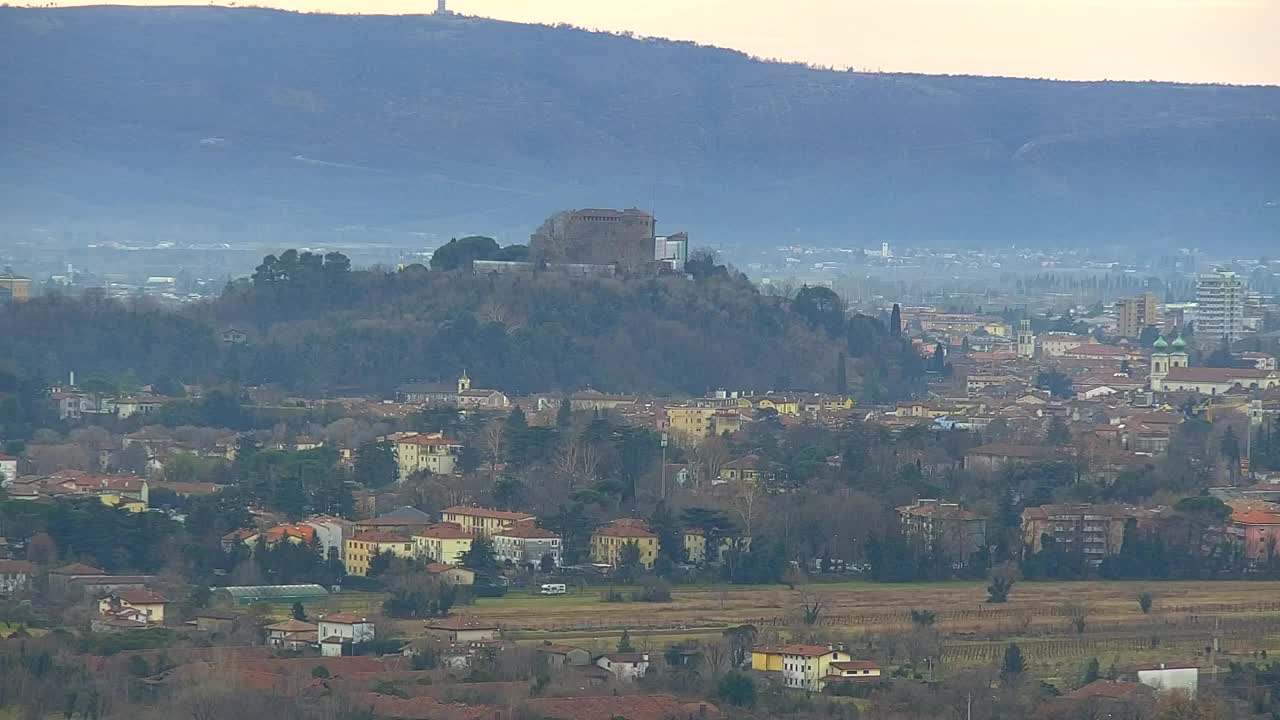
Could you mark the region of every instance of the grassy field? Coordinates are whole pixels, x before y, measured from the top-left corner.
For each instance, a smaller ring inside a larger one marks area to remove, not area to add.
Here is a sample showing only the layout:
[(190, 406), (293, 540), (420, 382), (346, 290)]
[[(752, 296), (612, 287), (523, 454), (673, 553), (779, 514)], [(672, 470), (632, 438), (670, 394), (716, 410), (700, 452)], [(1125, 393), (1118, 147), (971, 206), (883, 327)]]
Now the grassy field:
[[(856, 582), (816, 583), (793, 590), (785, 586), (678, 586), (670, 603), (611, 603), (602, 601), (603, 586), (548, 597), (517, 590), (502, 598), (484, 598), (454, 611), (499, 624), (509, 638), (525, 645), (547, 641), (572, 643), (598, 651), (610, 647), (626, 628), (639, 647), (657, 651), (677, 642), (717, 638), (727, 626), (755, 624), (763, 634), (780, 639), (795, 637), (848, 642), (863, 646), (911, 629), (910, 609), (932, 609), (943, 644), (943, 662), (949, 668), (986, 666), (998, 661), (1008, 642), (1017, 640), (1033, 669), (1051, 675), (1073, 676), (1088, 658), (1097, 657), (1103, 666), (1204, 659), (1204, 648), (1218, 638), (1223, 652), (1246, 656), (1257, 651), (1280, 652), (1280, 582), (1024, 582), (1016, 584), (1006, 604), (988, 604), (984, 581), (893, 585)], [(374, 593), (349, 593), (330, 598), (325, 608), (307, 607), (308, 613), (339, 610), (378, 614), (384, 596)], [(824, 606), (818, 626), (806, 627), (798, 620), (804, 595), (820, 598)], [(1141, 591), (1150, 591), (1156, 599), (1151, 614), (1143, 614), (1136, 598)], [(421, 633), (422, 622), (403, 621), (399, 629), (411, 636)], [(1078, 633), (1072, 623), (1072, 614), (1084, 616), (1084, 633)], [(288, 617), (288, 605), (273, 606), (276, 617)]]

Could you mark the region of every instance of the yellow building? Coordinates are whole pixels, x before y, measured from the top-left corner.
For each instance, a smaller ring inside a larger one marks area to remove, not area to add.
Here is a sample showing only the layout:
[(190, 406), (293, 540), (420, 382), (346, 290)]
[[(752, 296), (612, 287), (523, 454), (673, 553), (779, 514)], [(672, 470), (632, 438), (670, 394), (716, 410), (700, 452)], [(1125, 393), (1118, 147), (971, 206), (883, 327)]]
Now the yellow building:
[(820, 693), (830, 679), (844, 679), (845, 670), (840, 670), (838, 665), (851, 663), (853, 658), (847, 653), (828, 646), (798, 645), (788, 645), (780, 647), (757, 647), (752, 650), (752, 669), (766, 672), (781, 672), (784, 684), (788, 688)]
[(395, 557), (410, 559), (414, 557), (415, 542), (412, 538), (385, 532), (366, 532), (344, 540), (343, 560), (347, 574), (363, 577), (367, 576), (370, 562), (373, 556), (378, 553), (388, 553)]
[(617, 567), (621, 562), (623, 548), (630, 543), (635, 543), (639, 550), (639, 564), (650, 570), (656, 561), (658, 546), (658, 536), (651, 532), (640, 522), (621, 520), (600, 527), (593, 534), (591, 540), (591, 554), (593, 563)]
[(464, 553), (468, 552), (471, 548), (473, 537), (471, 533), (454, 524), (440, 524), (416, 533), (413, 537), (415, 557), (433, 562), (454, 565), (460, 564)]
[(0, 301), (25, 302), (30, 298), (30, 290), (32, 281), (28, 278), (15, 275), (11, 270), (0, 273)]
[(771, 395), (760, 398), (756, 404), (756, 408), (761, 410), (768, 409), (772, 409), (781, 415), (799, 415), (801, 402), (798, 398)]
[(456, 525), (474, 537), (483, 537), (490, 538), (496, 533), (518, 523), (535, 521), (536, 517), (528, 513), (503, 511), (494, 509), (470, 506), (454, 506), (441, 511), (441, 522)]
[(453, 475), (456, 463), (456, 457), (463, 447), (460, 442), (446, 437), (441, 433), (411, 433), (397, 435), (393, 439), (399, 476), (402, 480), (417, 472), (426, 471), (436, 475)]
[(1002, 338), (1010, 335), (1010, 329), (1008, 325), (1002, 322), (989, 322), (981, 326), (983, 330), (992, 336)]
[(710, 437), (738, 432), (742, 426), (743, 420), (740, 410), (696, 405), (680, 405), (665, 407), (665, 415), (660, 429), (668, 431), (674, 435), (678, 444), (687, 445), (695, 445)]
[(686, 558), (689, 563), (698, 564), (703, 564), (706, 559), (706, 539), (702, 530), (696, 529), (690, 529), (683, 532), (683, 545)]
[(828, 412), (836, 412), (850, 410), (854, 408), (854, 400), (850, 397), (832, 397), (824, 399), (823, 404), (824, 410)]

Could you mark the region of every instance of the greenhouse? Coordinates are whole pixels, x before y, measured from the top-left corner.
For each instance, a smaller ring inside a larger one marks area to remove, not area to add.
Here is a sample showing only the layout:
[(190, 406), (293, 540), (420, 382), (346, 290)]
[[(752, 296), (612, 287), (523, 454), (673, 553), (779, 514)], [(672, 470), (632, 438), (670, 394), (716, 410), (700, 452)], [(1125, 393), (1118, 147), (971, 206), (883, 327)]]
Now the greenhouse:
[(288, 603), (313, 601), (327, 597), (330, 593), (320, 584), (297, 584), (295, 585), (271, 585), (237, 586), (213, 588), (214, 598), (229, 599), (233, 605), (249, 605), (260, 602), (273, 603)]

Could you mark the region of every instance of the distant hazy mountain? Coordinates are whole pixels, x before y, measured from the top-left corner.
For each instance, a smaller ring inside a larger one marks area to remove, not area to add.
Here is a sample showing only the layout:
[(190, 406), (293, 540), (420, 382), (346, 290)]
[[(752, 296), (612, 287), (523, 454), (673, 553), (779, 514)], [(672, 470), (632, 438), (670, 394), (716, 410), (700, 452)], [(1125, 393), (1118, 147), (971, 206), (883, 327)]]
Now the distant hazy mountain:
[(638, 40), (568, 29), (458, 18), (306, 15), (254, 9), (93, 7), (65, 9), (0, 8), (0, 221), (6, 230), (31, 227), (122, 230), (157, 237), (183, 233), (232, 241), (366, 240), (422, 245), (438, 238), (479, 232), (521, 242), (549, 213), (566, 207), (655, 206), (660, 230), (689, 229), (697, 244), (939, 242), (992, 243), (1276, 246), (1280, 238), (1280, 88), (1191, 86), (1150, 83), (1070, 83), (1009, 79), (841, 73), (753, 61), (741, 53), (674, 42)]

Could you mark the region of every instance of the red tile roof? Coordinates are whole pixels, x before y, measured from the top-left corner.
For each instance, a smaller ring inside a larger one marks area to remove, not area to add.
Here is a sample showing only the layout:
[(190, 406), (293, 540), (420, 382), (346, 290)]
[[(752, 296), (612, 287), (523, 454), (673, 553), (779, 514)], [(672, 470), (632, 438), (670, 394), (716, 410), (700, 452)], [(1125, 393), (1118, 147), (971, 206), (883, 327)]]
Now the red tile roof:
[(129, 605), (152, 604), (165, 604), (171, 602), (159, 593), (147, 590), (124, 590), (111, 594)]
[(345, 624), (352, 624), (368, 622), (367, 616), (351, 612), (341, 612), (326, 615), (320, 618), (322, 622)]
[(830, 654), (836, 651), (831, 648), (826, 646), (808, 645), (785, 645), (781, 650), (784, 655), (794, 655), (810, 657), (818, 657)]
[(57, 568), (50, 571), (51, 574), (62, 575), (103, 576), (107, 574), (104, 570), (82, 563), (75, 563)]
[(528, 513), (504, 511), (495, 509), (471, 506), (454, 506), (441, 511), (442, 516), (446, 514), (454, 514), (502, 520), (509, 520), (515, 522), (534, 519), (534, 516)]
[(412, 539), (396, 533), (377, 531), (371, 531), (369, 532), (359, 533), (347, 539), (351, 541), (359, 541), (375, 543), (411, 543)]
[(32, 574), (35, 569), (34, 563), (22, 560), (0, 560), (0, 574)]
[(518, 523), (494, 534), (496, 536), (527, 539), (557, 539), (560, 537), (557, 533), (538, 527), (531, 523)]
[(1067, 698), (1078, 700), (1085, 700), (1093, 698), (1103, 698), (1120, 700), (1130, 698), (1136, 693), (1144, 691), (1145, 687), (1137, 683), (1125, 681), (1101, 679), (1090, 683), (1066, 695)]
[(422, 530), (415, 533), (415, 537), (424, 537), (436, 539), (467, 539), (472, 537), (471, 533), (452, 523), (441, 523)]

